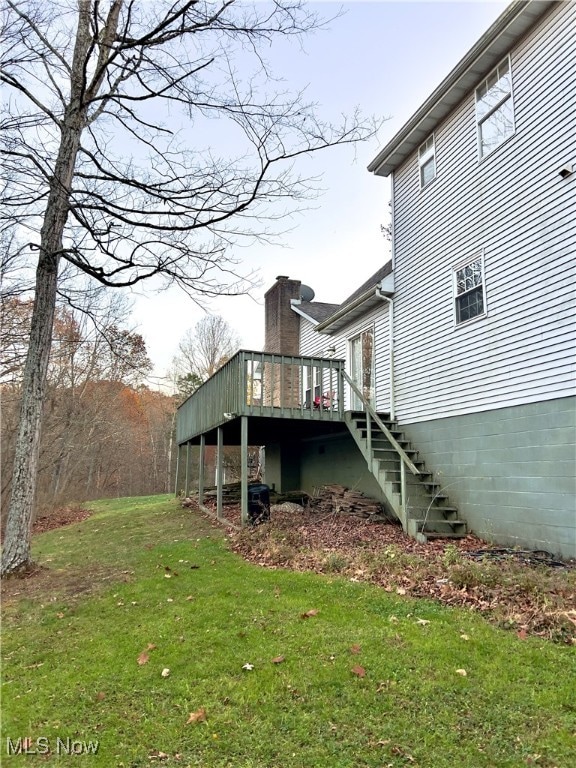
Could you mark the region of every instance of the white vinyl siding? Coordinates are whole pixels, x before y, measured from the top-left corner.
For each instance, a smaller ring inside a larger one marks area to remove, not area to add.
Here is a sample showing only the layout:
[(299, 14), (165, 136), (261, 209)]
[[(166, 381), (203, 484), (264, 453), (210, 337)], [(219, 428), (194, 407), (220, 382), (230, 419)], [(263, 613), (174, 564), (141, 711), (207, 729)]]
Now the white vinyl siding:
[[(510, 54), (514, 78), (515, 137), (483, 162), (477, 163), (475, 93), (471, 93), (435, 131), (436, 142), (443, 147), (442, 173), (423, 199), (419, 191), (417, 150), (394, 174), (396, 411), (400, 421), (406, 423), (568, 396), (574, 392), (575, 359), (574, 292), (576, 237), (574, 176), (563, 180), (557, 169), (574, 162), (576, 94), (576, 41), (571, 31), (576, 21), (576, 4), (558, 3)], [(485, 299), (491, 311), (482, 321), (455, 325), (453, 269), (465, 254), (472, 254), (484, 252)]]

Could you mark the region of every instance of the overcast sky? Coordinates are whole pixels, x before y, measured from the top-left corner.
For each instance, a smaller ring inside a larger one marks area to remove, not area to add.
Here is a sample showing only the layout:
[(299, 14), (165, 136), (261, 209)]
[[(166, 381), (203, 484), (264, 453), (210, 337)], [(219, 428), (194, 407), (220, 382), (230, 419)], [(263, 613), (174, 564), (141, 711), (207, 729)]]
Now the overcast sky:
[[(223, 316), (236, 330), (245, 349), (262, 350), (264, 338), (263, 295), (281, 273), (311, 286), (318, 301), (340, 303), (389, 258), (389, 245), (379, 229), (387, 221), (390, 181), (367, 173), (366, 166), (506, 7), (506, 2), (409, 2), (350, 1), (339, 4), (328, 2), (312, 3), (324, 17), (332, 17), (340, 6), (346, 11), (325, 30), (306, 39), (303, 51), (296, 45), (277, 46), (267, 55), (277, 72), (296, 90), (306, 86), (308, 99), (317, 102), (319, 117), (335, 119), (359, 106), (364, 113), (388, 118), (374, 141), (359, 146), (329, 149), (306, 162), (305, 173), (322, 174), (323, 195), (290, 221), (291, 230), (282, 236), (282, 244), (237, 249), (234, 254), (248, 268), (258, 269), (261, 285), (250, 297), (223, 297), (210, 303), (209, 311)], [(162, 293), (134, 293), (133, 321), (144, 338), (158, 377), (166, 371), (184, 332), (202, 318), (204, 312), (176, 288)]]

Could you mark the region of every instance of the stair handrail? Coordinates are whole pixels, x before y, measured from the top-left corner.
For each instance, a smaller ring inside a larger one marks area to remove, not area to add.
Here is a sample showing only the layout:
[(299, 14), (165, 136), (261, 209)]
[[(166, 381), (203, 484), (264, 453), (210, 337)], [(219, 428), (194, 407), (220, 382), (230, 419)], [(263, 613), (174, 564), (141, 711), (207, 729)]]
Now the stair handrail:
[(364, 410), (368, 412), (377, 425), (384, 434), (403, 462), (414, 475), (420, 475), (421, 473), (408, 456), (382, 421), (372, 406), (366, 399), (361, 391), (345, 371), (342, 372), (345, 380), (360, 400), (364, 407)]

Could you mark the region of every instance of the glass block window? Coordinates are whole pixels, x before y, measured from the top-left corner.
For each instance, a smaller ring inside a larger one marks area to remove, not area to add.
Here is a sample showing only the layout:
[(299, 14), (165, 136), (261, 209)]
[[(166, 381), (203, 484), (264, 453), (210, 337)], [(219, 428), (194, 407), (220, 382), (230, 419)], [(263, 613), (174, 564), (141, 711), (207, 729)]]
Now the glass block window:
[(510, 61), (508, 57), (493, 70), (488, 77), (476, 90), (476, 117), (478, 129), (479, 156), (482, 158), (491, 152), (515, 131), (514, 122)]
[(419, 147), (419, 161), (420, 187), (423, 188), (436, 178), (435, 151), (435, 142), (434, 135), (432, 135)]
[(463, 323), (485, 313), (484, 282), (482, 256), (478, 257), (461, 267), (454, 270), (455, 297), (456, 324)]

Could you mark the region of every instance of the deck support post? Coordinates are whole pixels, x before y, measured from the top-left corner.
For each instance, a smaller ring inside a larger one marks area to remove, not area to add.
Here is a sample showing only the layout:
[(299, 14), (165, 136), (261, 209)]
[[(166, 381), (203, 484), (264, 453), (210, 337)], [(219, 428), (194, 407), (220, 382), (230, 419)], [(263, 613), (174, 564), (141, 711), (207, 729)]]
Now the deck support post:
[(222, 511), (223, 505), (222, 501), (223, 495), (223, 432), (222, 427), (217, 427), (217, 465), (216, 470), (217, 484), (217, 518), (221, 521), (223, 518)]
[(242, 416), (241, 419), (241, 523), (243, 527), (247, 525), (248, 519), (248, 416)]
[(190, 444), (189, 440), (186, 444), (186, 458), (185, 473), (184, 496), (187, 497), (189, 496), (189, 483), (190, 461)]
[(199, 471), (198, 494), (198, 502), (199, 506), (203, 506), (204, 500), (205, 474), (205, 436), (203, 433), (200, 437), (199, 454)]
[(180, 459), (181, 447), (179, 444), (177, 448), (176, 464), (174, 484), (174, 494), (176, 498), (178, 495), (178, 487), (179, 471)]

